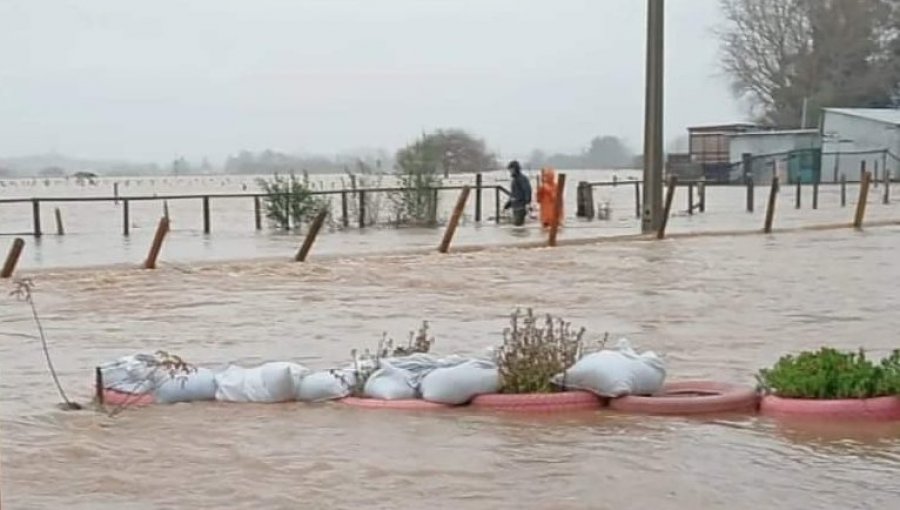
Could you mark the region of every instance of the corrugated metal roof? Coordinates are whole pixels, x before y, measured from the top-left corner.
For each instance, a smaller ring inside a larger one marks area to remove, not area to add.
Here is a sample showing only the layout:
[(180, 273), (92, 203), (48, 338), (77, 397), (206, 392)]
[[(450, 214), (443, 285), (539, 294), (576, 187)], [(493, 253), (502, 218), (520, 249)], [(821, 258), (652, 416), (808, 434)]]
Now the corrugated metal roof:
[(739, 133), (732, 133), (728, 136), (735, 138), (739, 137), (760, 136), (784, 136), (807, 135), (818, 135), (819, 133), (818, 129), (790, 129), (788, 130), (779, 130), (757, 131), (751, 131)]
[(888, 108), (823, 108), (827, 112), (832, 112), (845, 115), (859, 117), (889, 124), (900, 125), (900, 109)]

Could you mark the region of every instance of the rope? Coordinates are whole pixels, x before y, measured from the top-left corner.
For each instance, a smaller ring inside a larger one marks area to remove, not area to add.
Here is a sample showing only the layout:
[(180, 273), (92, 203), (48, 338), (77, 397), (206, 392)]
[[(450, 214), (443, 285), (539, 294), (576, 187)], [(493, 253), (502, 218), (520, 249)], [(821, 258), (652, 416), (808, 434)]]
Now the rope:
[(24, 301), (29, 304), (33, 318), (38, 329), (42, 348), (50, 374), (59, 393), (65, 404), (65, 409), (72, 410), (80, 410), (83, 406), (69, 400), (62, 386), (52, 361), (45, 333), (33, 300), (32, 295), (33, 281), (27, 279), (19, 279), (15, 281), (15, 289), (10, 293), (17, 298)]

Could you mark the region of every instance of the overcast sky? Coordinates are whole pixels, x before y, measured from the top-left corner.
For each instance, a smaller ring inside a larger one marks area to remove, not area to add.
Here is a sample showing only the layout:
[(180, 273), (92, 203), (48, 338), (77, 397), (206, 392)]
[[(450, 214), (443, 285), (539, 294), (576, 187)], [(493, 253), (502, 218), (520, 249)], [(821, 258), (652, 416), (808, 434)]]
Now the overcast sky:
[[(460, 126), (482, 136), (504, 157), (523, 157), (532, 149), (575, 151), (595, 135), (620, 135), (638, 152), (642, 143), (646, 0), (157, 0), (145, 2), (120, 0), (0, 0), (0, 156), (17, 156), (54, 151), (74, 156), (119, 158), (165, 162), (180, 154), (194, 160), (207, 156), (216, 162), (241, 149), (328, 153), (365, 147), (398, 148), (426, 129)], [(716, 65), (716, 43), (710, 32), (718, 21), (718, 0), (667, 0), (666, 140), (682, 135), (686, 126), (744, 119)]]

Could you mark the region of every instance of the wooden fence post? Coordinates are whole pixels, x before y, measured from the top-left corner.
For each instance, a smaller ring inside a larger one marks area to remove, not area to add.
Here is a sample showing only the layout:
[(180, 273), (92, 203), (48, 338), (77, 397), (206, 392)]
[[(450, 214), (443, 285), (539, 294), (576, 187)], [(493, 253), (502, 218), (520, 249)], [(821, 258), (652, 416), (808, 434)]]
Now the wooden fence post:
[(358, 224), (360, 229), (364, 229), (366, 225), (366, 221), (365, 214), (366, 216), (365, 199), (365, 190), (359, 190), (358, 195), (359, 202), (358, 211)]
[(802, 186), (802, 181), (798, 175), (796, 183), (796, 187), (795, 208), (797, 209), (801, 209)]
[(495, 186), (494, 190), (495, 192), (495, 223), (499, 225), (501, 221), (500, 217), (501, 209), (501, 203), (500, 205), (501, 197), (500, 186)]
[(657, 235), (657, 239), (665, 239), (665, 233), (671, 209), (672, 204), (677, 186), (677, 176), (671, 175), (669, 180), (664, 207), (664, 212), (660, 226)]
[(122, 200), (123, 208), (123, 235), (127, 237), (130, 235), (130, 202), (127, 198)]
[(482, 181), (483, 177), (481, 172), (476, 174), (476, 180), (475, 187), (476, 185), (475, 208), (475, 222), (481, 223), (482, 219)]
[(163, 216), (167, 219), (171, 220), (169, 212), (169, 209), (167, 200), (163, 200)]
[(818, 207), (819, 184), (817, 180), (813, 182), (813, 188), (812, 207), (815, 211)]
[(0, 273), (0, 278), (6, 279), (11, 277), (13, 273), (23, 250), (25, 244), (24, 240), (20, 238), (16, 238), (13, 242), (4, 264)]
[(840, 193), (841, 207), (846, 207), (846, 200), (847, 196), (846, 192), (847, 180), (845, 174), (841, 174), (840, 183)]
[(295, 257), (295, 261), (304, 263), (308, 255), (318, 234), (321, 229), (328, 214), (327, 208), (320, 211), (314, 219), (301, 247)]
[(635, 190), (635, 212), (636, 218), (641, 219), (641, 195), (640, 182), (636, 180), (634, 186)]
[(262, 226), (261, 201), (259, 197), (255, 195), (254, 200), (254, 212), (255, 228), (257, 231), (262, 230)]
[(746, 179), (746, 208), (747, 212), (754, 212), (754, 183), (751, 177), (747, 176)]
[(877, 189), (879, 184), (879, 163), (876, 159), (873, 163), (874, 170), (874, 174), (872, 182), (874, 189)]
[(774, 177), (771, 185), (764, 226), (764, 232), (768, 234), (772, 232), (773, 223), (776, 204), (777, 197), (779, 189), (779, 180), (777, 175)]
[(98, 405), (103, 406), (104, 404), (104, 393), (103, 380), (102, 369), (99, 367), (95, 367), (95, 397)]
[(119, 201), (119, 183), (117, 182), (113, 184), (114, 197), (114, 201), (115, 205), (118, 205)]
[(210, 214), (210, 197), (205, 195), (202, 199), (203, 207), (203, 219), (204, 233), (208, 235), (211, 231)]
[(36, 237), (42, 237), (41, 221), (40, 201), (36, 199), (32, 199), (33, 219), (33, 235)]
[(429, 224), (432, 226), (436, 226), (438, 222), (438, 208), (439, 194), (440, 188), (434, 188), (432, 192), (432, 198), (430, 203), (429, 218)]
[(705, 213), (706, 207), (706, 188), (705, 183), (702, 179), (698, 184), (698, 188), (699, 208), (700, 213)]
[(890, 202), (890, 182), (891, 172), (886, 169), (884, 171), (884, 183), (883, 204), (888, 205)]
[(55, 218), (57, 231), (57, 235), (61, 236), (65, 235), (65, 231), (64, 227), (60, 208), (56, 206), (55, 211)]
[(144, 269), (156, 269), (157, 265), (157, 260), (159, 256), (165, 236), (166, 236), (169, 230), (169, 221), (164, 217), (160, 219), (147, 259), (144, 264)]
[(555, 220), (551, 225), (548, 242), (549, 247), (553, 247), (557, 246), (557, 240), (559, 227), (563, 219), (561, 216), (564, 210), (564, 201), (566, 178), (565, 172), (558, 175), (556, 201), (554, 205), (555, 207)]
[(444, 234), (442, 241), (438, 249), (439, 253), (447, 254), (458, 225), (460, 218), (463, 214), (468, 197), (470, 193), (470, 188), (466, 185), (462, 190)]
[(865, 172), (862, 177), (862, 182), (860, 188), (860, 192), (853, 225), (855, 229), (861, 229), (863, 224), (866, 208), (871, 177), (871, 173)]
[(688, 185), (688, 214), (693, 216), (694, 212), (694, 183), (690, 182)]

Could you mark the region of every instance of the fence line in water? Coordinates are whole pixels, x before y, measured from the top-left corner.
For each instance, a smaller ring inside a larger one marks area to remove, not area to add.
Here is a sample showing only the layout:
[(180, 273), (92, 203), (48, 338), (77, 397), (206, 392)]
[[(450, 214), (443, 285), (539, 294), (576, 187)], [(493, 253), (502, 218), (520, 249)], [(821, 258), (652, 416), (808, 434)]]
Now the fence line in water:
[[(733, 230), (666, 234), (665, 229), (670, 213), (675, 190), (679, 184), (674, 176), (669, 180), (665, 203), (665, 218), (658, 232), (651, 234), (637, 234), (592, 238), (557, 240), (556, 235), (563, 218), (558, 214), (548, 233), (547, 241), (489, 246), (466, 246), (455, 248), (455, 252), (468, 253), (490, 249), (571, 246), (594, 244), (605, 242), (616, 242), (642, 240), (724, 236), (751, 235), (761, 233), (772, 234), (776, 201), (779, 189), (778, 178), (774, 179), (771, 188), (763, 228), (759, 230)], [(863, 171), (856, 210), (852, 222), (833, 224), (803, 226), (781, 229), (780, 232), (819, 231), (852, 228), (859, 230), (863, 228), (869, 192), (873, 179), (872, 173)], [(452, 217), (437, 251), (441, 253), (447, 253), (470, 192), (469, 186), (463, 186)], [(143, 265), (144, 269), (155, 269), (164, 239), (169, 232), (169, 217), (162, 216), (147, 257)], [(16, 237), (0, 273), (0, 278), (11, 278), (25, 245), (24, 239)], [(305, 262), (325, 218), (327, 210), (321, 210), (294, 261)], [(900, 220), (881, 220), (866, 225), (871, 227), (900, 225)], [(561, 185), (555, 206), (560, 212), (564, 199), (564, 189)], [(560, 174), (559, 183), (564, 186), (566, 174)], [(842, 186), (842, 195), (847, 191)]]

